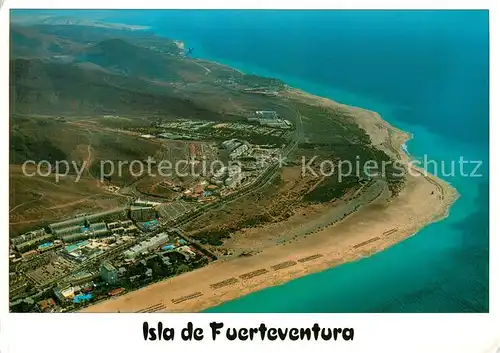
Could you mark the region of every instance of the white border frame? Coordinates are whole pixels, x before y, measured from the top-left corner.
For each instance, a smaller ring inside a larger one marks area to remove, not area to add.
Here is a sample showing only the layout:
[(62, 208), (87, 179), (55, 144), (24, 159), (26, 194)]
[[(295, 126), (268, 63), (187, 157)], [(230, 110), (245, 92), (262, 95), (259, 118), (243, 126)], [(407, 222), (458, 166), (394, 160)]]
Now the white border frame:
[[(214, 343), (209, 339), (188, 345), (181, 341), (146, 343), (142, 340), (142, 322), (147, 319), (153, 322), (161, 320), (180, 329), (189, 320), (208, 330), (208, 322), (215, 320), (224, 321), (228, 327), (248, 327), (265, 322), (269, 326), (286, 327), (294, 321), (299, 328), (317, 322), (325, 326), (356, 327), (356, 336), (353, 342), (329, 342), (317, 344), (313, 349), (343, 352), (357, 352), (383, 349), (388, 352), (499, 352), (500, 344), (500, 259), (499, 218), (492, 216), (490, 222), (490, 314), (451, 314), (447, 315), (423, 314), (376, 315), (372, 314), (348, 315), (324, 314), (320, 315), (292, 314), (285, 315), (271, 314), (262, 315), (202, 314), (149, 315), (141, 314), (68, 314), (61, 315), (25, 314), (8, 314), (8, 271), (0, 270), (0, 352), (32, 352), (38, 350), (85, 352), (89, 349), (134, 351), (143, 350), (162, 352), (166, 349), (181, 348), (188, 352), (212, 348), (205, 345), (216, 345), (219, 350), (239, 349), (243, 352), (253, 352), (257, 349), (271, 350), (278, 346), (293, 351), (309, 347), (313, 342), (263, 342), (258, 341), (230, 342), (219, 340)], [(97, 9), (122, 8), (199, 8), (228, 8), (239, 9), (262, 8), (299, 8), (318, 9), (327, 8), (350, 9), (354, 8), (375, 9), (403, 8), (408, 9), (490, 9), (490, 63), (500, 62), (498, 35), (500, 31), (500, 17), (498, 1), (459, 1), (413, 0), (402, 3), (392, 0), (379, 1), (377, 5), (371, 0), (337, 1), (333, 6), (329, 1), (315, 0), (293, 3), (288, 0), (259, 1), (253, 0), (214, 0), (209, 3), (196, 0), (169, 3), (164, 1), (143, 0), (139, 3), (121, 0), (88, 0), (84, 2), (64, 0), (5, 0), (0, 13), (0, 22), (3, 47), (0, 57), (0, 73), (2, 82), (0, 95), (3, 131), (6, 136), (2, 140), (2, 165), (8, 165), (9, 131), (8, 89), (6, 83), (9, 75), (8, 66), (9, 55), (8, 46), (9, 8), (93, 8)], [(500, 133), (499, 122), (491, 117), (499, 117), (499, 103), (493, 97), (499, 97), (498, 82), (498, 69), (492, 64), (490, 70), (490, 175), (498, 175), (499, 140), (493, 136)], [(8, 254), (8, 200), (6, 196), (1, 207), (3, 238), (0, 244), (0, 252)], [(500, 210), (498, 184), (492, 183), (490, 187), (490, 210)], [(7, 171), (1, 174), (1, 184), (3, 195), (9, 195)], [(75, 326), (84, 331), (77, 335)]]

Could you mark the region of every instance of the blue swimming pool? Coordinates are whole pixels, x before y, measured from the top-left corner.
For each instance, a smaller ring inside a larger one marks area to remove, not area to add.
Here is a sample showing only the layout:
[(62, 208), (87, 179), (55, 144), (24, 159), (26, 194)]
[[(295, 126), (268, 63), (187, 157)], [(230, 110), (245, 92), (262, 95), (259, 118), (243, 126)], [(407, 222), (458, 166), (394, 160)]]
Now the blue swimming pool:
[(75, 303), (79, 303), (83, 301), (89, 300), (94, 296), (90, 293), (83, 294), (83, 293), (74, 297), (73, 302)]

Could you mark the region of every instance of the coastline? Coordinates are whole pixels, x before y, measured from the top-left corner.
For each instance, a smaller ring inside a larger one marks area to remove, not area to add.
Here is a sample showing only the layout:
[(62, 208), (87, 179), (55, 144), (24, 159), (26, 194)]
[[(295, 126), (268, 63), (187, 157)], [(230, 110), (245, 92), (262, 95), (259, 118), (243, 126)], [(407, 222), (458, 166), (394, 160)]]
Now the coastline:
[[(399, 195), (389, 203), (376, 200), (340, 221), (309, 236), (301, 238), (289, 244), (276, 245), (248, 258), (239, 258), (223, 261), (218, 261), (200, 269), (183, 274), (83, 309), (80, 312), (137, 312), (149, 307), (161, 304), (161, 312), (193, 312), (203, 310), (261, 289), (282, 284), (294, 279), (366, 257), (386, 249), (417, 233), (421, 229), (448, 216), (450, 207), (459, 196), (457, 191), (448, 183), (416, 167), (411, 167), (422, 176), (409, 175), (405, 184)], [(412, 158), (400, 147), (414, 136), (391, 125), (377, 113), (360, 108), (345, 105), (326, 98), (313, 95), (295, 88), (289, 88), (284, 94), (315, 103), (349, 111), (360, 126), (369, 134), (373, 144), (395, 158), (407, 162)], [(210, 285), (223, 283), (231, 279), (237, 279), (237, 282), (221, 286), (215, 289)], [(282, 267), (287, 263), (296, 263), (287, 267)], [(186, 298), (197, 293), (191, 300)], [(245, 276), (253, 273), (253, 277)]]

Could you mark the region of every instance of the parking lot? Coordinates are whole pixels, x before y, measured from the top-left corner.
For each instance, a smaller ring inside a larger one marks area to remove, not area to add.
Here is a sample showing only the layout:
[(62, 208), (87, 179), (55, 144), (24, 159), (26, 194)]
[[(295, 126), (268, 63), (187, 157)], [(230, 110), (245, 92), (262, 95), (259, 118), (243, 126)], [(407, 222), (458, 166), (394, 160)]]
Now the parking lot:
[(195, 209), (196, 205), (180, 200), (171, 203), (162, 205), (157, 208), (160, 215), (160, 222), (163, 224), (176, 219), (185, 214)]
[(74, 265), (73, 263), (66, 259), (58, 255), (56, 258), (49, 263), (34, 270), (27, 273), (27, 276), (34, 281), (37, 285), (42, 285), (49, 282), (54, 278), (64, 273), (70, 272)]

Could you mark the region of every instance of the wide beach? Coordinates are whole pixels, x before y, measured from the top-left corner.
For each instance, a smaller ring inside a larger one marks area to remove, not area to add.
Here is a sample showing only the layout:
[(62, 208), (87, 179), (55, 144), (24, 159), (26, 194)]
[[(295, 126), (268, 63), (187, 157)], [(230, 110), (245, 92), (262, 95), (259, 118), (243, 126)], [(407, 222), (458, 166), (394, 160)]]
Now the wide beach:
[[(445, 182), (412, 166), (414, 172), (409, 173), (406, 184), (397, 197), (389, 202), (383, 195), (368, 203), (349, 216), (331, 226), (319, 230), (307, 236), (299, 238), (288, 244), (278, 244), (250, 257), (242, 257), (224, 261), (218, 261), (200, 269), (149, 286), (113, 299), (102, 302), (81, 311), (85, 312), (129, 312), (146, 311), (150, 307), (162, 309), (156, 311), (173, 312), (196, 312), (270, 286), (275, 286), (305, 275), (323, 270), (376, 253), (393, 245), (414, 234), (423, 227), (446, 217), (449, 209), (458, 196), (455, 189)], [(371, 137), (372, 143), (395, 158), (408, 162), (410, 157), (403, 152), (401, 146), (411, 137), (406, 133), (395, 128), (383, 120), (379, 114), (360, 108), (345, 106), (325, 98), (314, 96), (296, 89), (290, 89), (285, 94), (293, 97), (348, 110), (353, 113), (358, 123)]]

